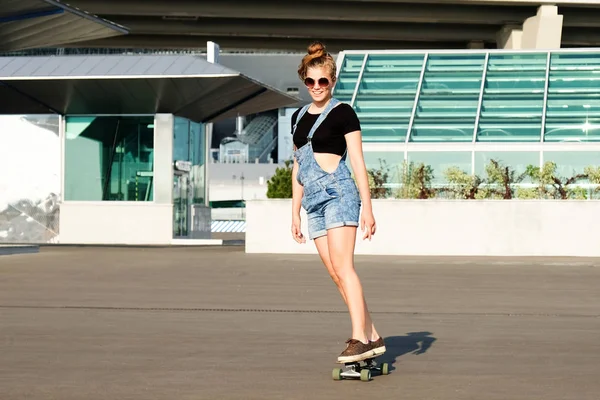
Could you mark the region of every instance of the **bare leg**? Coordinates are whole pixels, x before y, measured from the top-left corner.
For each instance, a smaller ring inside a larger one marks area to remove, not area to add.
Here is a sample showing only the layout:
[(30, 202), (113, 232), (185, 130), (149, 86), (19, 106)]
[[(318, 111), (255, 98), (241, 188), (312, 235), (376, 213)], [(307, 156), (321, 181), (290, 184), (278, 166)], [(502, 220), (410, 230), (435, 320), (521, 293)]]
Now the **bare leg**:
[(327, 240), (327, 236), (321, 236), (321, 237), (314, 239), (315, 244), (323, 263), (326, 267), (330, 276), (336, 285), (345, 303), (347, 304), (347, 300), (340, 281), (338, 277), (333, 268), (330, 258), (329, 254), (329, 250)]
[(368, 340), (377, 340), (379, 336), (372, 322), (364, 296), (362, 286), (354, 267), (354, 250), (357, 227), (344, 226), (342, 227), (328, 230), (327, 239), (327, 244), (329, 251), (330, 262), (341, 287), (340, 291), (345, 295), (345, 300), (349, 310), (352, 324), (352, 338), (357, 339), (367, 344)]

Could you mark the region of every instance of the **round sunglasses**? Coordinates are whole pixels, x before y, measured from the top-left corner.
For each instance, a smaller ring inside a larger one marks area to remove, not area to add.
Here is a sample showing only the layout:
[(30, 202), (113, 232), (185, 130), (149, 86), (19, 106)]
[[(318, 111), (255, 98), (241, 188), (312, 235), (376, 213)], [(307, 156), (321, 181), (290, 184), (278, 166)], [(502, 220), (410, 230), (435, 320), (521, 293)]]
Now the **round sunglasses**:
[[(320, 77), (317, 81), (320, 87), (326, 88), (329, 87), (330, 83), (329, 79), (324, 77)], [(304, 83), (308, 88), (312, 89), (315, 85), (315, 80), (312, 78), (309, 77), (305, 78)]]

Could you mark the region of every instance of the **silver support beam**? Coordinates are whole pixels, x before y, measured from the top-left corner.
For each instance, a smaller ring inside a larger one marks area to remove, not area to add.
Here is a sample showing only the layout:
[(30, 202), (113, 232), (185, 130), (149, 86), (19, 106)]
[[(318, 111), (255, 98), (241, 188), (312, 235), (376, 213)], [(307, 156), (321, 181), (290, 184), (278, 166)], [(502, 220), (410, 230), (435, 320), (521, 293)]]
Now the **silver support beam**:
[(481, 81), (479, 97), (478, 101), (477, 112), (475, 121), (474, 126), (472, 141), (474, 143), (476, 142), (478, 127), (480, 119), (482, 103), (484, 93), (487, 74), (489, 55), (486, 51), (484, 62), (482, 76), (482, 81)]
[[(60, 47), (95, 48), (133, 48), (138, 47), (148, 49), (202, 49), (206, 48), (205, 40), (200, 37), (192, 35), (159, 34), (153, 35), (131, 34), (112, 38), (82, 41), (74, 44), (65, 44)], [(421, 53), (427, 49), (464, 49), (465, 45), (464, 41), (408, 41), (396, 38), (392, 40), (369, 40), (344, 38), (342, 39), (327, 39), (325, 43), (329, 52), (334, 53), (357, 48), (364, 49), (358, 52), (363, 55), (365, 50), (374, 50), (401, 49), (408, 51), (417, 49)], [(255, 51), (262, 50), (279, 50), (305, 52), (308, 44), (312, 41), (312, 37), (304, 37), (300, 38), (229, 36), (219, 36), (212, 35), (204, 37), (218, 43), (222, 49), (229, 51), (236, 50), (246, 50), (250, 48)]]
[(69, 1), (94, 13), (115, 16), (144, 16), (167, 17), (172, 19), (189, 20), (199, 17), (225, 18), (262, 19), (341, 21), (367, 21), (409, 23), (417, 23), (434, 21), (439, 24), (452, 24), (502, 25), (508, 22), (520, 22), (535, 14), (535, 7), (483, 7), (475, 5), (458, 7), (452, 4), (433, 6), (423, 4), (418, 0), (414, 0), (407, 4), (397, 5), (381, 2), (347, 2), (341, 7), (335, 1), (318, 1), (318, 7), (311, 7), (302, 2), (256, 0), (251, 3), (247, 0), (209, 1), (190, 1), (172, 0), (167, 2), (161, 1), (135, 0), (105, 1), (91, 0), (71, 0)]
[[(196, 21), (171, 21), (154, 18), (147, 19), (141, 18), (129, 18), (123, 17), (118, 20), (120, 24), (127, 26), (134, 34), (157, 35), (182, 35), (203, 36), (210, 39), (214, 36), (234, 37), (241, 36), (261, 38), (302, 38), (307, 39), (317, 37), (324, 38), (325, 42), (335, 39), (380, 40), (444, 41), (460, 41), (483, 40), (492, 42), (496, 41), (498, 26), (492, 25), (473, 25), (465, 24), (453, 26), (445, 25), (413, 24), (399, 24), (395, 22), (384, 22), (358, 21), (350, 23), (341, 21), (296, 20), (272, 20), (217, 18), (203, 18)], [(215, 41), (221, 44), (221, 39)]]
[(354, 105), (358, 92), (362, 78), (366, 65), (368, 58), (368, 53), (366, 53), (363, 59), (362, 65), (360, 70), (352, 97), (351, 102), (351, 107), (354, 107)]
[(409, 143), (413, 124), (418, 103), (420, 97), (420, 93), (425, 72), (427, 64), (429, 53), (427, 53), (424, 55), (422, 67), (415, 95), (413, 106), (405, 139), (405, 143)]
[(551, 52), (548, 52), (547, 56), (545, 81), (544, 92), (543, 106), (542, 113), (541, 130), (540, 135), (540, 142), (544, 142), (545, 126), (547, 111), (547, 104), (549, 84), (550, 66), (551, 56)]
[[(336, 83), (339, 79), (339, 76), (344, 65), (345, 55), (346, 53), (342, 51), (338, 53), (338, 56), (336, 60), (336, 67), (337, 65), (336, 74)], [(335, 87), (334, 90), (333, 89), (332, 94), (336, 93), (335, 92)]]

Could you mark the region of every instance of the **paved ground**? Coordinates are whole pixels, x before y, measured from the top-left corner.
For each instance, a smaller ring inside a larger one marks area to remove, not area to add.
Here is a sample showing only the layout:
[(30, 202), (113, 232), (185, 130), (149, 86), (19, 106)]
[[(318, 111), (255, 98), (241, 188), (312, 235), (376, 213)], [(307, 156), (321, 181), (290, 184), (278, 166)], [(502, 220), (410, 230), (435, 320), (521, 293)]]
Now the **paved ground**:
[(392, 373), (367, 383), (358, 381), (333, 382), (330, 375), (350, 330), (349, 318), (336, 290), (315, 256), (277, 256), (245, 255), (241, 247), (189, 248), (56, 248), (42, 248), (39, 254), (0, 256), (0, 399), (120, 399), (385, 399), (493, 399), (596, 400), (600, 391), (600, 289), (600, 259), (484, 259), (380, 257), (357, 257), (357, 266), (378, 328), (387, 339), (388, 353), (382, 358), (393, 363)]

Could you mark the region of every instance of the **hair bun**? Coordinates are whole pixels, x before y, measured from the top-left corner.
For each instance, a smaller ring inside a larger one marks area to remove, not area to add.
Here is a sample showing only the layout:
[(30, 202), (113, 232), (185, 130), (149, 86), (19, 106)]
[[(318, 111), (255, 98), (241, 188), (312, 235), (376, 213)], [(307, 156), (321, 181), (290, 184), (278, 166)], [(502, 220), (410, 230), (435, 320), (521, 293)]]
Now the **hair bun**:
[(298, 74), (301, 81), (305, 80), (308, 68), (315, 67), (326, 67), (332, 80), (335, 80), (336, 73), (337, 69), (335, 61), (331, 55), (327, 52), (324, 44), (319, 41), (314, 41), (308, 46), (307, 50), (308, 54), (304, 55), (298, 69)]
[(320, 57), (326, 53), (324, 44), (318, 41), (314, 41), (311, 45), (310, 44), (307, 50), (309, 55), (315, 55), (316, 57)]

